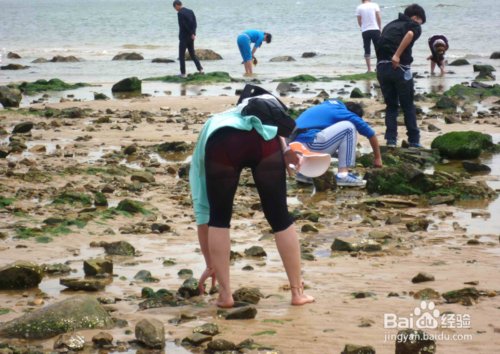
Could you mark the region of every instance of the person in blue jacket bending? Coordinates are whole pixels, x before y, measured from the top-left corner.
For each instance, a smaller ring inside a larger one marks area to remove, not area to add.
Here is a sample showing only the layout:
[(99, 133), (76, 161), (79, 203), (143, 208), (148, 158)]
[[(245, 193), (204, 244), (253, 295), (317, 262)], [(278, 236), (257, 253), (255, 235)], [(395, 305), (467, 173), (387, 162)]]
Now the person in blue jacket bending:
[[(256, 50), (261, 46), (264, 41), (269, 44), (273, 38), (271, 34), (256, 30), (248, 30), (241, 33), (238, 37), (237, 42), (245, 67), (246, 75), (250, 75), (253, 74), (252, 63)], [(251, 48), (251, 43), (254, 43), (254, 49)]]
[[(338, 151), (338, 172), (336, 178), (338, 186), (364, 186), (366, 182), (348, 173), (349, 167), (356, 165), (355, 164), (357, 139), (357, 132), (368, 138), (374, 153), (375, 158), (373, 163), (374, 167), (382, 167), (382, 160), (378, 140), (373, 130), (362, 118), (364, 111), (360, 104), (353, 102), (343, 103), (337, 100), (330, 100), (309, 109), (300, 115), (296, 122), (298, 133), (294, 141), (299, 142), (306, 146), (310, 151), (324, 153), (332, 155)], [(312, 183), (312, 179), (297, 173), (297, 181), (304, 183)]]

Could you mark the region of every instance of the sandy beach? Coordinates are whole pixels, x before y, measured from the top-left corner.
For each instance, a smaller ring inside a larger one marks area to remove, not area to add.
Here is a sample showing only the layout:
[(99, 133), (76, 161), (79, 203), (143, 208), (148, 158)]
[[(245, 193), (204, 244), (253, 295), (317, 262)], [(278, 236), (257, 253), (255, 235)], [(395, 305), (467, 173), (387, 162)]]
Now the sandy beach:
[[(296, 184), (293, 178), (289, 179), (289, 210), (314, 211), (319, 214), (319, 221), (297, 220), (295, 224), (302, 244), (315, 257), (313, 261), (303, 260), (303, 278), (309, 293), (317, 299), (315, 303), (301, 307), (290, 307), (290, 292), (286, 291), (287, 279), (268, 225), (261, 210), (251, 207), (260, 200), (248, 174), (243, 173), (236, 199), (231, 231), (232, 251), (241, 253), (252, 246), (262, 246), (268, 255), (264, 258), (239, 258), (231, 264), (231, 284), (234, 291), (243, 287), (259, 288), (264, 297), (256, 306), (258, 314), (253, 320), (231, 321), (217, 315), (217, 308), (212, 304), (217, 295), (191, 297), (184, 306), (139, 310), (142, 288), (177, 290), (184, 281), (176, 274), (182, 269), (191, 269), (197, 279), (205, 267), (199, 248), (186, 180), (177, 176), (180, 167), (188, 163), (190, 154), (157, 154), (151, 146), (168, 142), (195, 143), (204, 122), (212, 115), (228, 109), (237, 101), (235, 97), (183, 96), (104, 101), (69, 102), (32, 105), (32, 110), (79, 108), (88, 110), (83, 118), (46, 118), (36, 114), (18, 114), (12, 111), (0, 111), (0, 125), (9, 133), (16, 124), (29, 121), (36, 124), (26, 142), (28, 150), (0, 160), (1, 197), (16, 199), (1, 211), (0, 268), (19, 259), (44, 264), (66, 263), (73, 272), (62, 277), (84, 278), (83, 261), (93, 257), (114, 259), (113, 276), (105, 279), (106, 290), (89, 293), (94, 297), (118, 299), (112, 306), (111, 316), (128, 321), (127, 327), (107, 330), (117, 342), (135, 339), (128, 331), (144, 318), (160, 320), (165, 325), (167, 344), (166, 353), (202, 352), (200, 348), (184, 348), (175, 344), (192, 333), (194, 328), (205, 323), (217, 323), (220, 333), (213, 340), (221, 338), (238, 344), (249, 337), (266, 349), (258, 353), (340, 353), (346, 344), (373, 346), (381, 354), (394, 353), (395, 339), (386, 337), (397, 334), (399, 329), (384, 329), (384, 313), (408, 318), (421, 303), (412, 296), (422, 289), (431, 288), (440, 293), (471, 287), (467, 282), (474, 282), (481, 295), (471, 304), (448, 303), (441, 297), (433, 301), (439, 311), (470, 315), (470, 328), (425, 330), (449, 335), (450, 340), (437, 340), (437, 353), (497, 353), (500, 346), (499, 228), (498, 215), (500, 207), (494, 200), (458, 202), (454, 205), (429, 206), (416, 196), (407, 197), (393, 196), (398, 200), (389, 206), (368, 206), (365, 201), (392, 197), (369, 195), (362, 189), (343, 189), (315, 194), (312, 187)], [(18, 229), (40, 227), (43, 220), (57, 215), (67, 220), (81, 219), (83, 206), (51, 203), (53, 198), (66, 190), (87, 194), (101, 190), (104, 185), (112, 185), (115, 192), (105, 193), (111, 208), (126, 198), (145, 202), (150, 215), (115, 215), (103, 218), (98, 209), (82, 228), (68, 226), (72, 233), (52, 235), (50, 244), (36, 243), (35, 238), (17, 239)], [(59, 302), (81, 292), (70, 291), (58, 283), (61, 276), (45, 275), (38, 288), (0, 293), (0, 309), (10, 309), (0, 317), (0, 322), (5, 323), (28, 312)], [(428, 148), (435, 137), (446, 132), (472, 130), (492, 135), (497, 143), (500, 139), (498, 116), (477, 118), (457, 124), (444, 124), (443, 115), (425, 115), (418, 123), (422, 128), (422, 144)], [(379, 252), (346, 252), (330, 251), (335, 238), (373, 239), (373, 231), (388, 235)], [(383, 140), (384, 124), (378, 112), (385, 107), (374, 99), (362, 99), (367, 113), (366, 120)], [(138, 252), (135, 257), (108, 256), (102, 247), (90, 247), (99, 242), (128, 241)], [(497, 157), (490, 157), (491, 174), (471, 175), (472, 181), (485, 181), (494, 189), (500, 188)], [(152, 172), (155, 182), (129, 188), (134, 169)], [(42, 182), (24, 182), (17, 176), (30, 170), (46, 173), (51, 178)], [(427, 231), (409, 232), (405, 224), (420, 217), (431, 221)], [(133, 171), (120, 177), (103, 172), (85, 173), (93, 168), (104, 170), (113, 166), (128, 166)], [(39, 344), (50, 353), (54, 339), (43, 341), (5, 340), (19, 347)], [(133, 279), (140, 270), (148, 270), (159, 282), (147, 283)], [(306, 99), (286, 97), (282, 101), (293, 107), (307, 107)], [(436, 280), (414, 284), (411, 279), (421, 272), (432, 274)], [(176, 325), (168, 321), (183, 314), (193, 314), (194, 320)], [(170, 231), (163, 233), (153, 232), (150, 225), (155, 222), (170, 225)], [(137, 151), (131, 156), (123, 156), (123, 148), (137, 144)], [(369, 142), (359, 135), (360, 151), (369, 152)], [(100, 330), (81, 331), (88, 343)], [(301, 232), (304, 224), (313, 224), (319, 232)], [(401, 223), (387, 224), (387, 217), (401, 216)], [(483, 107), (492, 107), (497, 98), (482, 101)], [(437, 126), (441, 132), (430, 132), (426, 127), (430, 124)], [(108, 116), (111, 122), (98, 124), (95, 120)], [(451, 339), (455, 335), (471, 335), (467, 340)], [(32, 147), (44, 145), (45, 152), (34, 152)], [(164, 260), (174, 260), (174, 266), (163, 266)], [(362, 175), (369, 169), (357, 167), (356, 172)], [(32, 305), (35, 298), (44, 300), (40, 305)], [(242, 351), (257, 353), (258, 346)], [(355, 298), (359, 293), (369, 293), (366, 298)], [(75, 166), (78, 173), (71, 173), (66, 169)], [(363, 223), (368, 216), (375, 224)], [(8, 144), (7, 134), (0, 141)], [(432, 103), (418, 103), (426, 108)], [(472, 212), (479, 212), (479, 216), (472, 218)], [(248, 264), (253, 270), (243, 270)]]

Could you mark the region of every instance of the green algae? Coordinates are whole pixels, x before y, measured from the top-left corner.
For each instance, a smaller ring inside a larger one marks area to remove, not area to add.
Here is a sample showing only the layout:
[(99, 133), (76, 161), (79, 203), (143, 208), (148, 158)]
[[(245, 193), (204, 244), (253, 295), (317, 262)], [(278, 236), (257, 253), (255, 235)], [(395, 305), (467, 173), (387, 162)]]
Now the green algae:
[(335, 80), (355, 81), (359, 81), (366, 80), (366, 81), (371, 80), (376, 80), (377, 78), (377, 73), (375, 72), (369, 72), (371, 73), (366, 73), (349, 75), (345, 75), (332, 78)]
[(143, 81), (159, 81), (173, 83), (199, 83), (203, 84), (220, 83), (240, 82), (240, 80), (235, 79), (230, 76), (227, 72), (213, 72), (204, 74), (196, 73), (187, 75), (186, 79), (175, 76), (170, 75), (161, 77), (153, 77), (144, 79)]
[(496, 84), (491, 88), (475, 88), (458, 84), (452, 87), (443, 94), (451, 97), (457, 97), (463, 99), (479, 99), (479, 98), (483, 99), (488, 97), (495, 96), (500, 97), (500, 85)]
[(323, 77), (317, 78), (311, 75), (303, 74), (302, 75), (298, 75), (293, 77), (281, 79), (273, 80), (273, 82), (284, 82), (295, 83), (316, 82), (330, 82), (334, 79), (327, 77)]
[(431, 148), (439, 150), (441, 156), (451, 159), (475, 159), (481, 154), (483, 146), (483, 133), (472, 131), (467, 131), (465, 132), (450, 132), (435, 138), (431, 145)]
[(294, 119), (297, 119), (301, 114), (307, 110), (306, 108), (302, 108), (297, 110), (293, 108), (291, 108), (287, 110), (287, 114)]
[(26, 94), (36, 94), (37, 92), (54, 91), (61, 91), (72, 90), (77, 89), (83, 87), (89, 87), (93, 85), (85, 83), (77, 83), (73, 85), (66, 83), (59, 79), (55, 78), (48, 81), (42, 79), (31, 83), (25, 82), (19, 85), (8, 85), (9, 88), (17, 88), (22, 92)]
[(172, 293), (166, 289), (161, 289), (156, 292), (152, 289), (148, 287), (144, 287), (141, 292), (141, 297), (143, 298), (152, 299), (169, 297), (173, 297)]
[(140, 213), (144, 215), (152, 214), (152, 212), (144, 208), (145, 203), (142, 202), (125, 199), (120, 202), (116, 209), (118, 211), (126, 212), (132, 214)]
[(252, 336), (258, 336), (267, 335), (271, 335), (271, 336), (276, 334), (277, 332), (273, 330), (268, 330), (270, 331), (265, 331), (252, 334)]
[(74, 192), (63, 192), (62, 194), (57, 197), (53, 200), (53, 204), (67, 204), (72, 205), (79, 204), (85, 206), (90, 206), (94, 203), (91, 197), (85, 194), (82, 194)]
[(53, 241), (53, 238), (45, 236), (39, 236), (34, 238), (36, 243), (47, 244)]
[(16, 200), (17, 199), (11, 198), (4, 198), (0, 199), (0, 209), (4, 209), (7, 206), (9, 206), (13, 204)]

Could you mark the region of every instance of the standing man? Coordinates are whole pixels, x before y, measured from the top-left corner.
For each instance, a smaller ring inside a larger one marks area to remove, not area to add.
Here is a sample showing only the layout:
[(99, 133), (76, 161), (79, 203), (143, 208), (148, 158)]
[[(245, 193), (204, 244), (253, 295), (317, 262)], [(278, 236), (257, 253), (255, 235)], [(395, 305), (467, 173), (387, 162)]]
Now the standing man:
[(175, 0), (173, 5), (178, 14), (178, 21), (180, 30), (179, 33), (179, 56), (181, 75), (177, 75), (177, 77), (186, 78), (185, 57), (186, 48), (187, 49), (199, 72), (203, 74), (203, 69), (195, 53), (194, 44), (197, 26), (196, 17), (193, 11), (184, 7), (180, 0)]
[(368, 73), (372, 71), (370, 62), (371, 54), (371, 42), (373, 42), (376, 51), (378, 46), (378, 42), (382, 31), (380, 9), (378, 4), (370, 2), (372, 0), (362, 0), (362, 4), (357, 7), (356, 14), (359, 25), (361, 28), (365, 52), (365, 58), (368, 69)]

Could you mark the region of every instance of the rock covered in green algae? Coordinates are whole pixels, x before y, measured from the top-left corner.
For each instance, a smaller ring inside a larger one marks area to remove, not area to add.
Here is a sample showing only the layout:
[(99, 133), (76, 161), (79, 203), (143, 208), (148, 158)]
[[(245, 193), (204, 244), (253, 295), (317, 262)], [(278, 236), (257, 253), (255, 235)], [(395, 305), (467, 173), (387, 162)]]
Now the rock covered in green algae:
[(193, 329), (193, 333), (199, 333), (207, 335), (214, 336), (218, 334), (219, 332), (219, 330), (217, 324), (213, 323), (207, 323)]
[(144, 298), (164, 298), (173, 297), (173, 295), (169, 290), (165, 289), (161, 289), (156, 292), (152, 289), (148, 287), (144, 287), (141, 292), (141, 297)]
[(21, 289), (36, 287), (43, 280), (43, 272), (40, 266), (33, 262), (27, 261), (17, 261), (5, 266), (0, 269), (0, 290)]
[(85, 343), (85, 339), (83, 335), (77, 332), (67, 333), (60, 335), (58, 339), (55, 342), (53, 347), (55, 351), (56, 350), (63, 349), (75, 351), (83, 350)]
[(251, 257), (267, 257), (267, 254), (263, 248), (259, 246), (253, 246), (250, 248), (245, 250), (244, 252), (246, 256)]
[(188, 142), (167, 142), (158, 146), (157, 151), (163, 153), (182, 153), (190, 151), (193, 147), (192, 145), (187, 143)]
[(431, 145), (432, 148), (439, 150), (441, 156), (451, 159), (473, 159), (479, 157), (482, 151), (483, 145), (483, 134), (475, 131), (467, 131), (463, 132), (451, 132), (435, 138)]
[(212, 73), (198, 74), (200, 73), (189, 74), (186, 79), (175, 76), (168, 76), (147, 78), (143, 81), (159, 81), (173, 83), (199, 83), (203, 84), (220, 83), (224, 83), (239, 82), (242, 80), (235, 79), (230, 76), (227, 72), (210, 72)]
[(480, 72), (478, 76), (474, 79), (477, 81), (492, 81), (496, 80), (496, 78), (492, 71), (496, 71), (496, 70), (493, 66), (489, 65), (475, 65), (473, 66), (474, 72)]
[(132, 78), (127, 78), (120, 81), (112, 86), (112, 92), (138, 92), (142, 91), (142, 81), (140, 80), (136, 77), (130, 77)]
[(72, 290), (77, 291), (89, 291), (91, 292), (104, 290), (106, 285), (104, 281), (96, 279), (86, 280), (67, 278), (60, 278), (60, 284)]
[(155, 298), (147, 299), (139, 304), (139, 309), (141, 310), (145, 310), (155, 308), (176, 307), (184, 304), (176, 301), (171, 297), (167, 297), (165, 298)]
[(116, 208), (117, 211), (122, 211), (127, 212), (133, 214), (139, 213), (143, 213), (143, 214), (148, 211), (147, 210), (143, 208), (144, 203), (138, 201), (134, 201), (129, 199), (125, 199), (120, 202)]
[(425, 231), (427, 230), (429, 225), (429, 221), (425, 219), (417, 219), (419, 220), (414, 220), (407, 223), (406, 226), (407, 228), (410, 232)]
[(94, 205), (97, 206), (108, 206), (108, 202), (107, 198), (103, 193), (99, 192), (97, 192), (94, 196)]
[(413, 284), (414, 283), (420, 283), (425, 282), (432, 281), (436, 280), (434, 276), (427, 273), (421, 272), (416, 276), (412, 279)]
[(240, 320), (253, 319), (255, 318), (257, 313), (257, 309), (255, 307), (251, 306), (247, 306), (238, 309), (228, 314), (225, 318), (227, 320)]
[(110, 98), (107, 96), (103, 93), (94, 93), (94, 100), (107, 100)]
[(0, 336), (6, 336), (25, 339), (47, 339), (58, 335), (64, 333), (87, 329), (111, 329), (114, 325), (109, 315), (93, 296), (85, 295), (77, 295), (68, 299), (45, 307), (37, 311), (30, 313), (6, 323), (0, 326)]
[(447, 65), (451, 66), (459, 66), (470, 65), (470, 63), (465, 59), (458, 59), (454, 61), (451, 63)]
[(240, 288), (234, 292), (232, 296), (235, 301), (239, 301), (251, 303), (255, 305), (259, 303), (260, 299), (264, 297), (258, 288)]
[(319, 81), (326, 82), (333, 81), (331, 80), (333, 79), (324, 77), (322, 78), (317, 78), (313, 76), (305, 74), (301, 74), (293, 77), (275, 80), (273, 82), (295, 82), (299, 83), (302, 82), (317, 82)]
[(399, 167), (395, 168), (376, 169), (364, 176), (367, 181), (366, 188), (369, 193), (377, 193), (383, 195), (411, 195), (416, 194), (420, 195), (428, 191), (432, 190), (433, 185), (426, 178), (423, 172), (417, 169), (413, 165), (405, 164)]
[(90, 206), (94, 203), (93, 202), (91, 197), (85, 194), (81, 194), (76, 192), (64, 192), (61, 194), (53, 200), (53, 204), (66, 204), (75, 205)]
[(37, 92), (54, 91), (62, 91), (78, 89), (79, 88), (93, 86), (86, 83), (77, 83), (73, 85), (68, 84), (59, 79), (55, 78), (48, 81), (43, 79), (30, 83), (24, 82), (16, 87), (18, 85), (10, 85), (7, 87), (17, 88), (22, 92), (28, 94), (33, 94)]
[(430, 288), (425, 288), (415, 293), (413, 297), (418, 300), (422, 299), (427, 300), (439, 300), (441, 297), (440, 293)]
[(136, 325), (135, 330), (135, 335), (137, 340), (143, 343), (147, 346), (154, 349), (155, 348), (163, 349), (166, 345), (164, 324), (160, 321), (155, 319), (143, 319)]
[(383, 250), (380, 244), (372, 240), (358, 240), (342, 238), (336, 238), (332, 244), (331, 249), (333, 251), (338, 251), (357, 252), (361, 251), (368, 252), (373, 252)]
[(346, 344), (343, 351), (342, 350), (341, 354), (374, 354), (376, 353), (374, 348), (370, 346), (362, 346), (350, 344)]
[(328, 170), (321, 176), (314, 178), (313, 179), (313, 183), (317, 192), (324, 192), (330, 190), (336, 190), (337, 188), (336, 178), (334, 172), (329, 170)]
[(34, 123), (32, 122), (22, 122), (24, 123), (17, 124), (14, 128), (12, 132), (12, 134), (22, 134), (30, 132), (34, 126)]
[(428, 334), (421, 330), (407, 329), (398, 332), (397, 337), (395, 354), (435, 354), (437, 350), (437, 345), (435, 340)]
[(107, 243), (103, 245), (105, 251), (108, 255), (129, 256), (135, 256), (135, 248), (129, 243), (125, 241), (115, 241), (117, 242)]
[(131, 181), (136, 181), (142, 183), (151, 183), (155, 182), (155, 177), (151, 174), (147, 172), (143, 171), (138, 171), (131, 176)]
[(350, 98), (364, 98), (367, 96), (364, 93), (363, 94), (359, 88), (354, 88), (351, 92)]
[(221, 339), (217, 339), (219, 340), (212, 341), (208, 344), (207, 348), (207, 352), (212, 354), (217, 352), (232, 351), (236, 349), (236, 345), (232, 342), (225, 340)]
[(447, 96), (441, 96), (439, 100), (436, 103), (436, 108), (441, 109), (456, 109), (457, 107), (457, 103), (451, 98)]
[(371, 72), (369, 73), (357, 74), (349, 75), (345, 75), (333, 78), (335, 79), (333, 80), (339, 80), (350, 81), (355, 80), (353, 81), (364, 80), (376, 80), (377, 78), (377, 73), (375, 72)]
[(186, 279), (180, 288), (178, 289), (178, 293), (185, 298), (188, 298), (201, 295), (200, 294), (199, 285), (198, 280), (193, 277), (189, 277), (191, 278)]
[(466, 303), (470, 300), (468, 299), (476, 300), (479, 298), (479, 294), (478, 290), (474, 287), (469, 287), (471, 288), (464, 288), (464, 289), (447, 292), (442, 294), (442, 297), (447, 300), (448, 303)]
[(113, 260), (107, 260), (99, 258), (89, 259), (84, 261), (83, 267), (85, 275), (90, 276), (95, 276), (99, 274), (103, 274), (105, 273), (109, 274), (113, 274)]
[(22, 94), (20, 90), (14, 88), (10, 88), (6, 86), (0, 86), (0, 105), (1, 103), (4, 108), (18, 108), (22, 99)]

